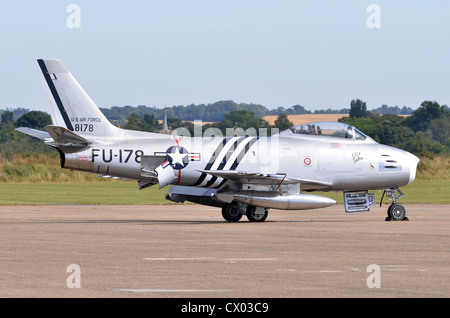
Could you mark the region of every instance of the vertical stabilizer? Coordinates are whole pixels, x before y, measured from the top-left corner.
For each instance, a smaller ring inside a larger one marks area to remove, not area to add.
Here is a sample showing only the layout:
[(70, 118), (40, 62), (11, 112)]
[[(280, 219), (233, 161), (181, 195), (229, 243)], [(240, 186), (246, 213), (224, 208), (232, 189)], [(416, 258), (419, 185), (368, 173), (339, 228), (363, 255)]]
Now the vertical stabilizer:
[(79, 84), (60, 60), (56, 59), (37, 59), (43, 80), (44, 88), (52, 119), (53, 125), (63, 127), (80, 135), (87, 136), (113, 136), (117, 134), (118, 128), (111, 124)]

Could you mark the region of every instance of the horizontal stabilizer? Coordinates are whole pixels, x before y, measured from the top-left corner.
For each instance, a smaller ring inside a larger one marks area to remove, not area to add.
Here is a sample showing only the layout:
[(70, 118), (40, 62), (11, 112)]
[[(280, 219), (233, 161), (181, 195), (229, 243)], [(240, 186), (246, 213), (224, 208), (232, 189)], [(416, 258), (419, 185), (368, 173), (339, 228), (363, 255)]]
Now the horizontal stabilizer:
[(55, 144), (58, 146), (84, 147), (92, 143), (91, 142), (75, 133), (63, 127), (57, 126), (46, 126), (45, 129), (53, 139)]
[(44, 131), (34, 129), (26, 127), (18, 127), (20, 128), (16, 128), (15, 130), (33, 137), (43, 140), (50, 137), (49, 133)]

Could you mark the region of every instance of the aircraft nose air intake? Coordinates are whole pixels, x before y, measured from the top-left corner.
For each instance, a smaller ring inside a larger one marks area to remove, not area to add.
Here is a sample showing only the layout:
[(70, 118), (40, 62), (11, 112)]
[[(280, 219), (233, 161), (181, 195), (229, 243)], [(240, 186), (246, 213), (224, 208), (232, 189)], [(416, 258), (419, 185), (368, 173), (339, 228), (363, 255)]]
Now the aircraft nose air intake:
[(409, 167), (410, 177), (409, 175), (409, 180), (408, 184), (410, 184), (414, 181), (416, 173), (417, 167), (419, 160), (416, 156), (408, 152), (406, 156), (406, 160)]

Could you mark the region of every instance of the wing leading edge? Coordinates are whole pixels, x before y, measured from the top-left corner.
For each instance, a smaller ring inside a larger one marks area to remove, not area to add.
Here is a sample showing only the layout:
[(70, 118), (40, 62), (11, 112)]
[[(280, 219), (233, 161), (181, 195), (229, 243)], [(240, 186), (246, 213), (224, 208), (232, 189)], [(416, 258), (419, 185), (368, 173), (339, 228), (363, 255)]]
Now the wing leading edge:
[(280, 185), (295, 184), (306, 185), (315, 187), (320, 188), (325, 188), (331, 186), (333, 182), (320, 181), (307, 179), (293, 178), (289, 177), (285, 174), (279, 173), (273, 174), (269, 174), (250, 172), (231, 170), (199, 170), (200, 172), (223, 178), (229, 181), (237, 181), (251, 184), (260, 185)]

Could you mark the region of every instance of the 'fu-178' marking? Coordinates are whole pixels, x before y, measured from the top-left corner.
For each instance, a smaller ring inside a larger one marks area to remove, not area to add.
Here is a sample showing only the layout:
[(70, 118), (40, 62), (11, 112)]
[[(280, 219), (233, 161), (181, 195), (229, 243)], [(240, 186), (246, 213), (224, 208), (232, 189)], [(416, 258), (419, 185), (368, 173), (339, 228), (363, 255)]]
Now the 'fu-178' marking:
[(127, 163), (130, 159), (135, 161), (137, 163), (141, 163), (141, 158), (144, 154), (143, 150), (123, 149), (114, 150), (112, 149), (92, 149), (92, 162), (100, 160), (106, 163), (112, 162), (114, 158), (117, 158), (119, 163)]

